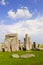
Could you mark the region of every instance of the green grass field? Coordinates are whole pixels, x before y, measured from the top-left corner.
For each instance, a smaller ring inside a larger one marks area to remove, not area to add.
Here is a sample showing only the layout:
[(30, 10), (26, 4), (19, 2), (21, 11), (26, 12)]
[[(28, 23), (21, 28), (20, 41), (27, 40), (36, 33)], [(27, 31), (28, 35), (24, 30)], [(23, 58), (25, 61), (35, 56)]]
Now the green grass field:
[(36, 51), (28, 52), (24, 51), (20, 51), (18, 52), (14, 52), (20, 55), (27, 53), (30, 53), (35, 54), (35, 57), (31, 58), (25, 58), (27, 59), (21, 58), (16, 59), (11, 57), (11, 55), (14, 53), (10, 52), (11, 53), (7, 52), (0, 52), (0, 65), (43, 65), (43, 51)]

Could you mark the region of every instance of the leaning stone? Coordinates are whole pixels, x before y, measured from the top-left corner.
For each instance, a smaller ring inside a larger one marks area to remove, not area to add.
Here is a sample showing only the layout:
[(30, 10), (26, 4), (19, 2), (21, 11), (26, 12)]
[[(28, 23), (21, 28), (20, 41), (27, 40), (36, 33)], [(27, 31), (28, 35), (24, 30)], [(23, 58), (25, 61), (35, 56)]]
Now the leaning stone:
[(19, 56), (22, 58), (26, 58), (35, 57), (35, 55), (33, 54), (26, 54)]
[(12, 54), (12, 58), (19, 58), (19, 55), (17, 54)]

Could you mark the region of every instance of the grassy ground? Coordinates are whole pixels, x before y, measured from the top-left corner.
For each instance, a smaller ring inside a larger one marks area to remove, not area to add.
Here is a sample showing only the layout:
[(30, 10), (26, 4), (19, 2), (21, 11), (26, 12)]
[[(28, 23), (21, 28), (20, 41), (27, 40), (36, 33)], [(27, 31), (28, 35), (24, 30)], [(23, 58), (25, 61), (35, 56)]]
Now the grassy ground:
[(12, 58), (11, 55), (14, 53), (9, 52), (11, 53), (7, 52), (0, 52), (0, 65), (43, 65), (43, 51), (36, 51), (28, 52), (24, 51), (20, 51), (18, 52), (14, 52), (20, 55), (27, 53), (30, 53), (35, 54), (35, 57), (33, 58), (22, 59), (24, 58), (20, 59), (22, 58), (16, 59)]

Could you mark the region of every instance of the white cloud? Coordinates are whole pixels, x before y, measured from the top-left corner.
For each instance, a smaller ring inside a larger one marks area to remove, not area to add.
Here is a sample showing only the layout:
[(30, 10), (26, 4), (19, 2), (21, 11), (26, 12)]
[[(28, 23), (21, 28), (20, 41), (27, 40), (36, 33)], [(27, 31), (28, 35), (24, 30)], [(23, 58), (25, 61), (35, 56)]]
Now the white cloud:
[(33, 20), (19, 21), (21, 22), (15, 23), (12, 25), (0, 25), (0, 36), (4, 37), (2, 36), (8, 33), (17, 33), (19, 36), (19, 38), (23, 38), (26, 33), (27, 33), (31, 36), (43, 34), (43, 16), (40, 17)]
[(8, 11), (8, 16), (11, 18), (15, 18), (13, 19), (18, 18), (31, 18), (32, 16), (32, 15), (28, 9), (27, 7), (23, 7), (25, 8), (17, 9), (17, 11), (15, 13), (12, 9)]
[(4, 5), (8, 4), (4, 1), (6, 0), (0, 0), (0, 4)]

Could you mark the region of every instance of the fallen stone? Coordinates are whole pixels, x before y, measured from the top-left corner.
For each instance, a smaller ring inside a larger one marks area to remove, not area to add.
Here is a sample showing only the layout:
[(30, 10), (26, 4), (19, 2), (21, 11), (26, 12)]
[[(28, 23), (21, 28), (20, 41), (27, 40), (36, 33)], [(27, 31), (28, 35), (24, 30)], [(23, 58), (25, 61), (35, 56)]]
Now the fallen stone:
[(19, 55), (17, 54), (12, 54), (12, 58), (19, 58)]
[(35, 57), (35, 55), (33, 54), (26, 54), (19, 56), (22, 58), (26, 58)]

